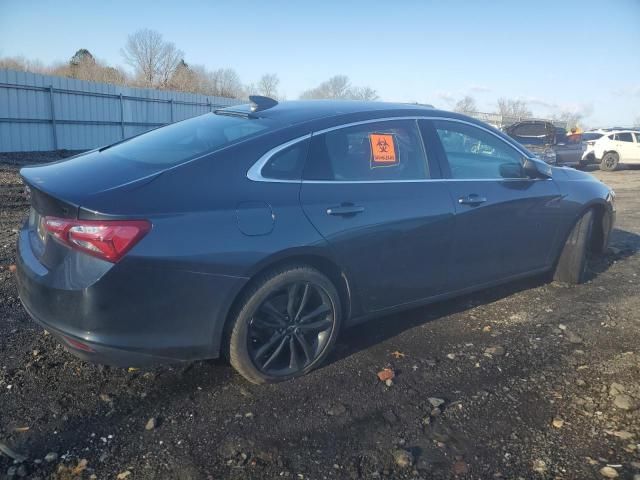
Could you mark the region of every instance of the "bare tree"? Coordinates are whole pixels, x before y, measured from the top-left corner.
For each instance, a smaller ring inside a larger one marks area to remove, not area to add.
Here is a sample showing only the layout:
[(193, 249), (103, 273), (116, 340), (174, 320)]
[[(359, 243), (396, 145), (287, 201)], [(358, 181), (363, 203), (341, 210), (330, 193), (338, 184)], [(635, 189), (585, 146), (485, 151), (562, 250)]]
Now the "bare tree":
[(0, 69), (8, 69), (18, 71), (38, 73), (45, 74), (49, 73), (50, 69), (46, 67), (39, 60), (31, 61), (22, 56), (18, 56), (16, 57), (10, 57), (0, 58)]
[(552, 116), (552, 120), (558, 121), (566, 123), (566, 127), (569, 131), (570, 129), (579, 127), (581, 121), (584, 116), (583, 112), (575, 111), (563, 111), (558, 114)]
[(168, 82), (168, 88), (175, 90), (186, 92), (198, 93), (200, 83), (197, 78), (197, 75), (184, 60), (180, 60), (171, 77)]
[(269, 74), (264, 74), (260, 79), (257, 84), (256, 88), (258, 93), (265, 96), (273, 98), (278, 98), (278, 88), (280, 81), (278, 76), (274, 72)]
[(233, 98), (242, 98), (244, 95), (244, 90), (239, 76), (236, 71), (230, 68), (223, 69), (221, 68), (208, 73), (208, 87), (208, 94)]
[(47, 73), (54, 75), (63, 76), (76, 79), (116, 84), (125, 84), (128, 80), (126, 74), (122, 69), (109, 66), (99, 61), (86, 49), (79, 49), (70, 59), (67, 63), (54, 65), (50, 67)]
[(305, 91), (300, 97), (304, 99), (348, 99), (351, 87), (348, 77), (344, 75), (337, 75), (332, 77), (315, 88)]
[(457, 101), (455, 105), (453, 111), (460, 113), (469, 114), (467, 113), (477, 112), (477, 106), (474, 98), (468, 95)]
[(352, 87), (349, 78), (344, 75), (337, 75), (323, 82), (315, 88), (304, 91), (299, 98), (304, 99), (361, 99), (374, 100), (378, 98), (377, 92), (369, 87)]
[(351, 96), (353, 99), (371, 101), (377, 100), (379, 97), (374, 89), (364, 86), (366, 87), (353, 87), (351, 90)]
[(532, 113), (529, 109), (526, 102), (520, 100), (501, 98), (497, 100), (498, 112), (499, 114), (505, 117), (512, 117), (516, 119), (528, 117), (532, 117)]
[(159, 32), (147, 29), (142, 29), (133, 34), (128, 36), (127, 42), (121, 53), (126, 63), (133, 67), (137, 78), (143, 86), (165, 88), (173, 74), (184, 54), (171, 42), (164, 41), (162, 36)]

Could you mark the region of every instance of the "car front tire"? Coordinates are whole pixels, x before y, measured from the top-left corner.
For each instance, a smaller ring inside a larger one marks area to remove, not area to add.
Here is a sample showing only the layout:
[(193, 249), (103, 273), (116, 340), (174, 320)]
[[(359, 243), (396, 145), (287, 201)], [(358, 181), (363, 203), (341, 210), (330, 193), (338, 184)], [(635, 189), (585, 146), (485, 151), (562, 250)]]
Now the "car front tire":
[(619, 162), (619, 157), (617, 153), (613, 152), (609, 152), (604, 155), (600, 164), (600, 169), (604, 171), (614, 171), (617, 169)]
[(573, 228), (566, 241), (557, 263), (554, 275), (554, 280), (562, 283), (575, 284), (579, 284), (584, 282), (586, 278), (589, 248), (593, 227), (593, 211), (590, 210), (583, 214)]
[(341, 327), (341, 304), (339, 295), (333, 283), (324, 275), (310, 266), (301, 265), (274, 270), (256, 279), (250, 289), (241, 299), (237, 313), (232, 319), (229, 330), (229, 360), (232, 366), (250, 382), (259, 384), (280, 382), (306, 374), (321, 364), (331, 351)]

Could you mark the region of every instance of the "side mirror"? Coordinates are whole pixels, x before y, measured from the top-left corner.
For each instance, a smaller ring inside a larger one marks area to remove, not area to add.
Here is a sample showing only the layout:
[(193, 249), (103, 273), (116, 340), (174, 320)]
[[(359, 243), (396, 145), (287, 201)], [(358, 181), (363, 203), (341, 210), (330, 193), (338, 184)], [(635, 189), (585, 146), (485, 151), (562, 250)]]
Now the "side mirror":
[(499, 165), (499, 171), (501, 178), (510, 179), (522, 179), (524, 175), (523, 176), (524, 171), (522, 165), (513, 163), (504, 163)]
[(527, 177), (535, 179), (538, 178), (552, 178), (552, 170), (550, 166), (544, 162), (536, 159), (526, 158), (526, 156), (523, 160), (522, 168), (524, 173)]

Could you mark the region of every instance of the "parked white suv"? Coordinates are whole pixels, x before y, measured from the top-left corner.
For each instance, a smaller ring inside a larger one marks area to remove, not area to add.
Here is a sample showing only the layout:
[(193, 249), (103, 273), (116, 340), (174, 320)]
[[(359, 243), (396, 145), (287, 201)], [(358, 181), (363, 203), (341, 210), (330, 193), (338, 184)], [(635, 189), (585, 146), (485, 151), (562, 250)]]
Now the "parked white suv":
[(631, 164), (640, 164), (640, 131), (624, 130), (608, 132), (598, 139), (591, 145), (587, 144), (587, 150), (582, 158), (592, 153), (596, 163), (600, 163), (600, 169), (610, 171), (615, 170), (620, 163)]

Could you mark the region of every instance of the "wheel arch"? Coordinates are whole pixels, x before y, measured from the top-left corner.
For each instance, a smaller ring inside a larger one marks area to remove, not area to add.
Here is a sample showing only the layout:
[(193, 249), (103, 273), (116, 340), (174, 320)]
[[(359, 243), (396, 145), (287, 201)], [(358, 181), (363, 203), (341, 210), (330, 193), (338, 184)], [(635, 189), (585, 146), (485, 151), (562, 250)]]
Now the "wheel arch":
[(351, 315), (354, 301), (352, 283), (347, 273), (335, 260), (319, 250), (302, 248), (290, 250), (276, 254), (265, 259), (254, 266), (249, 273), (249, 279), (240, 290), (236, 293), (227, 310), (223, 322), (219, 322), (215, 329), (213, 341), (213, 352), (226, 353), (227, 345), (225, 344), (228, 332), (228, 327), (231, 323), (234, 316), (241, 306), (241, 302), (245, 295), (255, 284), (259, 278), (271, 271), (292, 266), (306, 265), (316, 269), (329, 278), (336, 288), (340, 297), (344, 325)]
[(564, 247), (575, 226), (586, 213), (591, 210), (594, 214), (590, 244), (590, 249), (595, 253), (602, 253), (608, 243), (608, 237), (611, 224), (611, 212), (609, 207), (605, 200), (598, 198), (584, 205), (573, 219), (561, 238), (562, 240), (557, 247), (554, 257), (553, 269), (554, 271), (560, 259)]
[[(592, 209), (594, 213), (594, 219), (592, 229), (592, 235), (590, 241), (590, 251), (597, 254), (603, 254), (608, 244), (609, 236), (612, 226), (612, 213), (609, 205), (604, 201), (595, 201), (590, 204), (587, 209)], [(582, 214), (583, 214), (588, 210), (584, 210)]]

